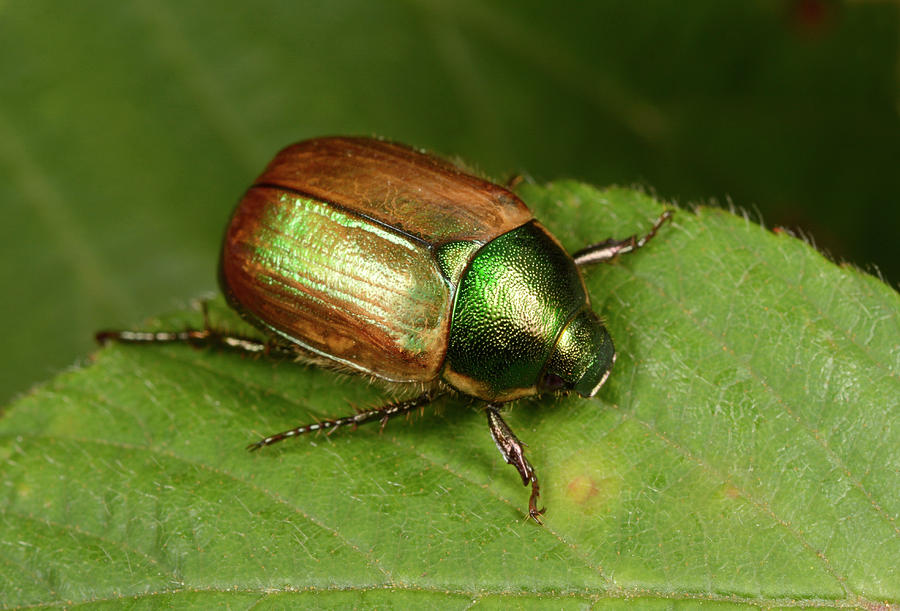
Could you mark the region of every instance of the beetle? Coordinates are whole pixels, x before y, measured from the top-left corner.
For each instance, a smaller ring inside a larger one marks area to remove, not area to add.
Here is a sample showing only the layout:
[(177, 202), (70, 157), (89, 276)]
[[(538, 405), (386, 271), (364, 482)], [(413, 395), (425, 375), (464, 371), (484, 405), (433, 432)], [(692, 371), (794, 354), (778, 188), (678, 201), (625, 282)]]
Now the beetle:
[(255, 354), (277, 354), (364, 374), (388, 383), (421, 388), (418, 395), (344, 417), (303, 425), (262, 439), (247, 448), (255, 450), (304, 433), (380, 421), (421, 408), (445, 394), (456, 393), (482, 400), (493, 440), (506, 462), (515, 467), (525, 485), (531, 485), (528, 515), (540, 525), (545, 508), (538, 508), (540, 484), (520, 442), (501, 416), (499, 406), (513, 400), (546, 393), (573, 392), (593, 398), (610, 374), (616, 355), (609, 333), (591, 306), (580, 268), (638, 250), (648, 243), (673, 213), (665, 210), (645, 235), (599, 242), (569, 255), (513, 192), (467, 172), (436, 156), (385, 140), (357, 137), (326, 137), (299, 142), (280, 151), (244, 195), (232, 215), (224, 237), (219, 268), (220, 285), (230, 306), (267, 336), (266, 341), (218, 333), (210, 327), (173, 332), (100, 331), (98, 342), (186, 342), (196, 345), (217, 345)]

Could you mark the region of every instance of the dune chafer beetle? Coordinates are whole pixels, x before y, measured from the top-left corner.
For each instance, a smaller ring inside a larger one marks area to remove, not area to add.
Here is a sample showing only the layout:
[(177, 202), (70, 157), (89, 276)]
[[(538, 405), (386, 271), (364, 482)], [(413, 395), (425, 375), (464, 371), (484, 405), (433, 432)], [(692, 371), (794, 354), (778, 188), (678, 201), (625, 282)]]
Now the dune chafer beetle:
[(389, 419), (421, 407), (452, 391), (484, 401), (490, 432), (504, 459), (518, 470), (524, 485), (530, 484), (529, 516), (539, 523), (545, 510), (538, 508), (539, 482), (520, 442), (497, 411), (504, 402), (541, 393), (573, 391), (592, 398), (606, 380), (615, 361), (613, 341), (592, 308), (579, 268), (635, 251), (647, 243), (672, 213), (665, 211), (645, 236), (606, 240), (569, 255), (512, 191), (469, 174), (444, 160), (395, 143), (369, 138), (334, 137), (302, 141), (280, 151), (239, 202), (226, 231), (220, 260), (220, 284), (231, 307), (268, 336), (266, 341), (221, 334), (210, 328), (172, 332), (103, 331), (97, 334), (98, 342), (178, 342), (229, 347), (243, 352), (285, 355), (368, 375), (387, 382), (424, 388), (420, 395), (345, 417), (304, 425), (265, 438), (248, 447), (253, 450), (305, 433)]

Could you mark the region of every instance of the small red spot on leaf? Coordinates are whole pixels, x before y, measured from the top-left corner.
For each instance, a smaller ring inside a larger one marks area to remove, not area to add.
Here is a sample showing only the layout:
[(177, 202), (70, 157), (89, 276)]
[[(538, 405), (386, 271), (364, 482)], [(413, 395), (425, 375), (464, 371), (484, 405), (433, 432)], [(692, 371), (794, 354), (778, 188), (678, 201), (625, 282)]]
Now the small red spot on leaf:
[(581, 475), (572, 479), (567, 486), (567, 494), (575, 503), (583, 504), (593, 497), (600, 493), (596, 482), (588, 476)]

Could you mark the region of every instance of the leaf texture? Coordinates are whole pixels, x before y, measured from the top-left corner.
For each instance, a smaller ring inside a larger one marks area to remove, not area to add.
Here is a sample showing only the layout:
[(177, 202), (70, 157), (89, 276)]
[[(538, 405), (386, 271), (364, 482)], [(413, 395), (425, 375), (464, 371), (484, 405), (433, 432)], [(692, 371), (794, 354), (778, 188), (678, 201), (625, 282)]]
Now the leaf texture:
[[(112, 346), (97, 351), (90, 365), (68, 371), (7, 408), (0, 425), (0, 602), (7, 607), (65, 605), (160, 607), (253, 606), (507, 608), (616, 608), (638, 602), (645, 608), (773, 608), (822, 607), (871, 609), (900, 604), (900, 297), (878, 279), (829, 261), (800, 239), (767, 231), (752, 220), (717, 208), (682, 209), (646, 249), (586, 272), (595, 310), (605, 318), (619, 355), (610, 380), (596, 399), (548, 398), (518, 402), (508, 409), (508, 423), (525, 442), (542, 484), (546, 527), (523, 520), (528, 492), (497, 453), (478, 407), (461, 398), (446, 398), (410, 420), (293, 440), (250, 455), (242, 448), (262, 435), (380, 403), (389, 395), (360, 378), (288, 362), (277, 363), (181, 346)], [(524, 185), (520, 195), (571, 251), (590, 242), (642, 232), (664, 207), (640, 192), (562, 182), (546, 186)], [(186, 310), (146, 324), (147, 329), (202, 325), (198, 312)], [(240, 324), (214, 301), (214, 324), (230, 328)]]

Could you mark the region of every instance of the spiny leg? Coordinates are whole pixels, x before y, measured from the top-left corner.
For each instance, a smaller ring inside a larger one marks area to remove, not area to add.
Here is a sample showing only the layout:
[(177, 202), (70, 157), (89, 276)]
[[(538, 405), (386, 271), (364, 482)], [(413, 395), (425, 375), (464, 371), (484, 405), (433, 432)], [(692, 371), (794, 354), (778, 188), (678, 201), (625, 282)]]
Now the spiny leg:
[(257, 354), (271, 352), (272, 346), (267, 342), (245, 337), (221, 334), (210, 329), (193, 329), (189, 328), (181, 331), (156, 331), (158, 332), (104, 330), (96, 333), (95, 338), (99, 344), (104, 345), (112, 341), (120, 343), (134, 344), (153, 343), (186, 343), (196, 347), (221, 347), (249, 353)]
[(494, 405), (488, 405), (486, 411), (491, 434), (498, 449), (507, 463), (514, 466), (518, 470), (524, 485), (531, 484), (531, 494), (529, 500), (529, 516), (540, 525), (544, 525), (540, 516), (546, 512), (545, 508), (538, 509), (537, 504), (540, 489), (538, 480), (533, 468), (524, 455), (523, 445), (502, 418)]
[(204, 322), (204, 329), (195, 329), (189, 328), (179, 331), (162, 331), (152, 332), (121, 330), (103, 330), (95, 333), (95, 340), (102, 345), (112, 342), (132, 344), (163, 343), (186, 343), (198, 348), (205, 347), (217, 347), (252, 354), (282, 355), (289, 357), (296, 354), (289, 349), (273, 343), (243, 336), (223, 334), (213, 330), (209, 322), (206, 302), (202, 302), (202, 307)]
[(660, 216), (647, 234), (639, 238), (635, 234), (623, 240), (610, 239), (585, 247), (572, 255), (576, 265), (581, 266), (608, 261), (619, 255), (633, 252), (643, 247), (654, 237), (661, 226), (673, 216), (673, 210), (666, 210)]
[(417, 397), (408, 400), (391, 403), (380, 407), (358, 412), (353, 415), (319, 422), (301, 426), (270, 436), (247, 446), (248, 450), (253, 451), (289, 438), (316, 431), (327, 430), (331, 433), (338, 428), (345, 425), (352, 425), (355, 429), (357, 425), (379, 419), (383, 428), (391, 417), (411, 412), (430, 403), (441, 395), (441, 393), (430, 390)]

